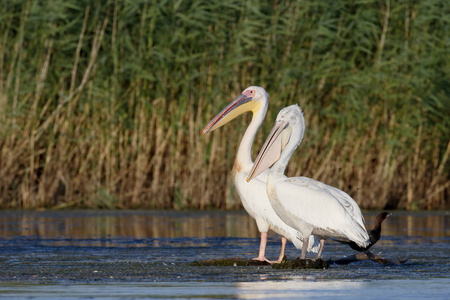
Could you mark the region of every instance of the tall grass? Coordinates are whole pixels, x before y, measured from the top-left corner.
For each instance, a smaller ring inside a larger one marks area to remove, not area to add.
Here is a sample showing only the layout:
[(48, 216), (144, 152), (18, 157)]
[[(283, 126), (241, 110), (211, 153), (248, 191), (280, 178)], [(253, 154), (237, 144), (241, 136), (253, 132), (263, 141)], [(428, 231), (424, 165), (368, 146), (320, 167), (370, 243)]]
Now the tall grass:
[(364, 208), (447, 209), (450, 190), (450, 122), (449, 7), (444, 0), (412, 2), (408, 1), (160, 1), (30, 1), (6, 1), (0, 7), (0, 208), (55, 208), (78, 207), (101, 208), (239, 208), (240, 201), (232, 186), (229, 175), (240, 139), (250, 117), (240, 117), (234, 124), (202, 138), (200, 131), (217, 112), (249, 85), (263, 85), (270, 95), (269, 113), (253, 148), (256, 154), (281, 107), (298, 102), (306, 113), (307, 127), (305, 140), (290, 162), (287, 174), (309, 176), (346, 190)]

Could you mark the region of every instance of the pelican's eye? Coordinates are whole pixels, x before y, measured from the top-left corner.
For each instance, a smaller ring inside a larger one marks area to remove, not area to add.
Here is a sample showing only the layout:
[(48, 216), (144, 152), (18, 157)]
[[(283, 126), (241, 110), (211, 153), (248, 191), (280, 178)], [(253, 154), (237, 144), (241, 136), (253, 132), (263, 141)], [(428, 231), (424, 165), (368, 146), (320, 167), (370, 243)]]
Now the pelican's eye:
[(246, 90), (242, 93), (248, 97), (253, 97), (254, 99), (256, 92), (255, 94), (255, 90)]

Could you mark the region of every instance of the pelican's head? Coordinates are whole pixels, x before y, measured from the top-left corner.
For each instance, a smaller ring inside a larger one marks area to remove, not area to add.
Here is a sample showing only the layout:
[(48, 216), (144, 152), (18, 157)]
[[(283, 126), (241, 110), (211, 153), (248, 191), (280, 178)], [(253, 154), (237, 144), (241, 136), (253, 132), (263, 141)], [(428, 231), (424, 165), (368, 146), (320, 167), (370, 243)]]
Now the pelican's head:
[[(283, 151), (290, 141), (291, 141), (292, 147), (288, 147), (293, 151), (300, 143), (304, 133), (305, 123), (302, 111), (299, 106), (295, 104), (282, 109), (277, 116), (275, 123), (270, 133), (258, 155), (247, 178), (248, 183), (253, 178), (257, 176), (272, 166), (275, 162), (279, 160)], [(296, 139), (291, 140), (292, 136)]]
[(203, 129), (202, 134), (203, 135), (220, 127), (234, 119), (238, 116), (246, 112), (251, 111), (255, 114), (263, 106), (267, 108), (268, 99), (268, 95), (264, 88), (256, 86), (251, 86), (246, 89), (233, 101), (211, 120), (209, 124)]

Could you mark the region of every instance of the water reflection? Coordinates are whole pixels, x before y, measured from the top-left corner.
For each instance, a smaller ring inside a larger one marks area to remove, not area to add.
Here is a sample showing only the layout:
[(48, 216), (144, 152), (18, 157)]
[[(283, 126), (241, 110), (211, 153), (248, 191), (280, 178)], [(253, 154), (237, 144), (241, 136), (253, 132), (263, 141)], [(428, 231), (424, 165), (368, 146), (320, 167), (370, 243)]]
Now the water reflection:
[(346, 299), (381, 299), (386, 298), (386, 291), (389, 291), (388, 299), (403, 299), (412, 297), (417, 299), (420, 298), (426, 299), (433, 295), (432, 298), (447, 299), (449, 290), (448, 286), (450, 279), (440, 279), (424, 281), (405, 280), (385, 281), (373, 281), (367, 280), (363, 281), (355, 280), (316, 280), (313, 278), (299, 278), (294, 280), (280, 281), (242, 282), (235, 284), (238, 291), (239, 299), (296, 299), (305, 298), (309, 299), (313, 298)]
[[(225, 237), (234, 237), (257, 238), (259, 234), (254, 220), (244, 212), (182, 212), (160, 211), (120, 211), (116, 212), (104, 211), (59, 211), (55, 212), (47, 211), (0, 211), (0, 233), (3, 239), (22, 237), (38, 237), (42, 239), (70, 239), (83, 240), (98, 239), (102, 240), (102, 245), (118, 237), (122, 238), (127, 237), (134, 240), (188, 237), (196, 238)], [(383, 236), (402, 236), (435, 238), (450, 237), (450, 212), (422, 212), (418, 213), (402, 212), (394, 212), (394, 214), (383, 223)], [(377, 212), (365, 213), (366, 224), (367, 228), (373, 228)]]
[[(116, 238), (133, 240), (133, 245), (126, 246), (148, 246), (148, 239), (154, 239), (154, 246), (159, 246), (163, 241), (157, 239), (172, 238), (196, 238), (201, 239), (211, 237), (259, 237), (255, 221), (244, 212), (181, 212), (159, 211), (122, 211), (118, 212), (100, 211), (59, 211), (55, 212), (25, 211), (0, 211), (0, 235), (5, 239), (11, 239), (19, 237), (30, 237), (48, 240), (57, 239), (60, 245), (69, 243), (63, 239), (77, 240), (79, 245), (88, 244), (92, 246), (96, 244), (102, 246), (115, 244), (114, 239)], [(140, 245), (138, 240), (147, 240)]]
[(250, 282), (241, 282), (234, 284), (225, 282), (215, 283), (193, 282), (188, 284), (182, 283), (127, 283), (101, 284), (53, 285), (21, 284), (13, 283), (0, 286), (0, 292), (4, 296), (16, 299), (91, 299), (191, 299), (321, 299), (385, 299), (388, 291), (389, 299), (448, 299), (450, 279), (446, 278), (423, 280), (339, 280), (317, 280), (311, 278), (289, 280)]

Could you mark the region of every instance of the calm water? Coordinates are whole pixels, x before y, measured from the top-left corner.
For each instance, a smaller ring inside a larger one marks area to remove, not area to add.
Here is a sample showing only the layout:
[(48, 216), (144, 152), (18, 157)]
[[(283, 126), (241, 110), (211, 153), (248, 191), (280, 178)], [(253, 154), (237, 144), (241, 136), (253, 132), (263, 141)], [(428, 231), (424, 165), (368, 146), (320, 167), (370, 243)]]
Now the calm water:
[[(276, 270), (269, 267), (193, 267), (188, 264), (195, 260), (230, 257), (250, 258), (256, 256), (259, 244), (259, 234), (253, 220), (244, 212), (94, 211), (41, 212), (17, 211), (0, 211), (0, 297), (19, 299), (110, 299), (161, 298), (182, 299), (187, 298), (254, 299), (337, 298), (380, 299), (423, 298), (448, 299), (450, 292), (450, 212), (405, 213), (396, 211), (383, 225), (382, 239), (372, 248), (374, 253), (382, 252), (383, 257), (393, 260), (408, 259), (406, 263), (386, 266), (369, 261), (358, 262), (347, 265), (332, 265), (328, 270)], [(356, 253), (345, 245), (327, 241), (323, 253), (324, 259), (336, 259)], [(272, 259), (277, 259), (279, 248), (279, 236), (270, 233), (266, 256)], [(367, 227), (372, 229), (376, 212), (365, 213)], [(292, 245), (288, 245), (286, 253), (289, 258), (295, 258), (300, 254)]]

